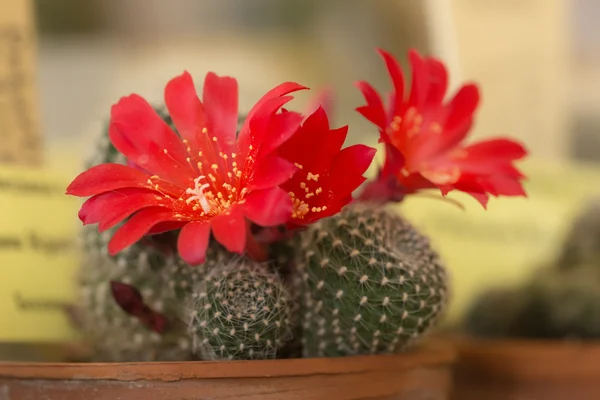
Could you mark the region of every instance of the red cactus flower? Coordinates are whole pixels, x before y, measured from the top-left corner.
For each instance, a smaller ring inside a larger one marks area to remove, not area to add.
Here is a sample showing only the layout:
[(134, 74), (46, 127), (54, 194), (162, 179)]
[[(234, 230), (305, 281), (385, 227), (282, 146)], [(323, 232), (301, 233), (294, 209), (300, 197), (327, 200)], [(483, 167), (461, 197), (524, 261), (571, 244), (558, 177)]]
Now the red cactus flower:
[(274, 153), (278, 146), (296, 132), (302, 119), (301, 114), (277, 111), (292, 98), (286, 94), (306, 88), (294, 83), (284, 83), (271, 90), (251, 109), (237, 138), (238, 104), (237, 81), (230, 77), (220, 77), (213, 73), (206, 74), (203, 90), (203, 101), (199, 100), (191, 76), (186, 72), (170, 81), (165, 88), (165, 102), (178, 133), (172, 130), (143, 98), (137, 95), (125, 97), (112, 107), (109, 131), (111, 142), (135, 167), (113, 164), (98, 165), (77, 176), (67, 189), (67, 194), (83, 197), (92, 196), (82, 206), (79, 215), (84, 224), (99, 223), (99, 230), (104, 231), (126, 220), (111, 239), (108, 246), (109, 254), (115, 254), (139, 240), (144, 236), (181, 228), (177, 244), (179, 253), (186, 262), (195, 266), (203, 262), (211, 233), (228, 251), (241, 253), (246, 249), (249, 221), (261, 226), (275, 226), (287, 222), (292, 212), (292, 203), (286, 191), (278, 187), (296, 173), (297, 167)]
[(512, 163), (526, 156), (527, 151), (520, 143), (504, 138), (486, 140), (467, 145), (462, 142), (469, 132), (473, 122), (473, 117), (479, 102), (479, 91), (475, 84), (464, 84), (452, 99), (445, 101), (448, 79), (448, 73), (443, 63), (435, 58), (422, 58), (414, 49), (408, 53), (412, 71), (412, 83), (408, 96), (404, 95), (404, 76), (400, 66), (393, 56), (382, 50), (377, 50), (385, 62), (393, 84), (393, 88), (386, 108), (380, 96), (370, 84), (363, 81), (356, 83), (368, 104), (357, 109), (362, 115), (377, 126), (380, 131), (380, 141), (386, 145), (386, 159), (377, 179), (361, 194), (362, 199), (378, 199), (382, 201), (399, 201), (407, 194), (438, 187), (444, 196), (453, 189), (470, 194), (485, 207), (490, 196), (526, 196), (521, 181), (525, 177)]
[(328, 117), (323, 107), (319, 107), (315, 112), (308, 116), (298, 131), (276, 151), (279, 156), (294, 163), (298, 169), (291, 179), (280, 185), (289, 195), (293, 202), (293, 209), (292, 218), (288, 223), (289, 228), (307, 225), (325, 217), (338, 213), (340, 209), (352, 200), (352, 192), (367, 179), (362, 176), (370, 165), (375, 154), (375, 149), (361, 144), (352, 146), (342, 149), (348, 130), (347, 126), (337, 129), (330, 129)]

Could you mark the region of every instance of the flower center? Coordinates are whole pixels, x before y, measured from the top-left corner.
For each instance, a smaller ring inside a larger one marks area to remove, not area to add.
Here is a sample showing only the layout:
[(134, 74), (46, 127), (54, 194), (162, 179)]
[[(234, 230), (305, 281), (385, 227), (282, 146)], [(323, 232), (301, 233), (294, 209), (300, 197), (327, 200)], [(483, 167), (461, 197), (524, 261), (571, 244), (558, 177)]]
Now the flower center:
[[(315, 174), (308, 172), (306, 176), (306, 182), (301, 181), (299, 185), (301, 190), (297, 193), (291, 191), (288, 193), (293, 203), (293, 207), (292, 218), (299, 219), (304, 219), (309, 212), (318, 213), (327, 210), (327, 206), (310, 206), (310, 203), (314, 204), (309, 199), (322, 193), (323, 189), (318, 184), (319, 178), (320, 178), (319, 174)], [(296, 164), (298, 168), (303, 169), (302, 165)]]
[(202, 191), (210, 186), (208, 183), (200, 184), (201, 180), (207, 178), (203, 175), (202, 175), (194, 179), (194, 188), (189, 188), (186, 190), (186, 194), (192, 194), (186, 201), (187, 204), (195, 200), (199, 202), (202, 208), (205, 213), (210, 213), (211, 208), (206, 197)]

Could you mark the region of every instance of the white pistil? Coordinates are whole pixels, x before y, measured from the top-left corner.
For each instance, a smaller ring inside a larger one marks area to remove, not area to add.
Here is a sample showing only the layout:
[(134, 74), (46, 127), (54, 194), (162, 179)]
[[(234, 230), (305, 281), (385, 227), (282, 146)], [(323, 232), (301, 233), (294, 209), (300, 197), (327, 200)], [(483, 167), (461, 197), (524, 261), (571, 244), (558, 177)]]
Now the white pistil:
[(204, 212), (206, 213), (210, 212), (210, 206), (204, 194), (203, 195), (203, 190), (210, 186), (208, 183), (200, 185), (200, 181), (206, 177), (202, 175), (194, 179), (194, 185), (195, 185), (193, 189), (189, 188), (186, 190), (186, 194), (192, 194), (185, 202), (189, 204), (192, 200), (198, 200)]

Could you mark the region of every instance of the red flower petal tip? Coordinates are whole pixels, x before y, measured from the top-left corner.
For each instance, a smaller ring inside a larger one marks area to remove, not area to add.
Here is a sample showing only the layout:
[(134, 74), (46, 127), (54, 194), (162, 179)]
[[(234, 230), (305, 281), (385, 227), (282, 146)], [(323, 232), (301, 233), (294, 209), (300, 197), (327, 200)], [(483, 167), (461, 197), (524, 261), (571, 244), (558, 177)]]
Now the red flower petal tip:
[[(410, 50), (408, 56), (412, 71), (412, 79), (410, 88), (405, 96), (405, 76), (397, 60), (385, 50), (376, 49), (385, 63), (392, 82), (392, 88), (387, 106), (372, 85), (361, 81), (356, 84), (363, 94), (366, 104), (356, 110), (379, 128), (380, 142), (386, 144), (386, 158), (377, 182), (370, 183), (361, 198), (382, 201), (401, 201), (405, 195), (419, 192), (426, 189), (438, 188), (443, 195), (455, 190), (470, 194), (485, 207), (490, 196), (526, 196), (521, 182), (525, 177), (513, 163), (526, 157), (527, 151), (521, 143), (505, 138), (486, 140), (467, 145), (463, 142), (470, 130), (479, 101), (479, 90), (475, 84), (464, 84), (452, 98), (446, 99), (448, 80), (447, 68), (440, 60), (430, 57), (423, 57), (415, 50)], [(397, 184), (390, 182), (390, 175), (396, 178)]]

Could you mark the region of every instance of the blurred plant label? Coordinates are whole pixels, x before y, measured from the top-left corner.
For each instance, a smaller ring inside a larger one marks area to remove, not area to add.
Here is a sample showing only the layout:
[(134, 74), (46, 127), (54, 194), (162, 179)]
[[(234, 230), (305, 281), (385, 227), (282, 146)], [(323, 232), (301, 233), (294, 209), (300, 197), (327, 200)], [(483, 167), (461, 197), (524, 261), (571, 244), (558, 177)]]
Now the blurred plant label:
[(42, 145), (39, 125), (38, 92), (35, 79), (36, 51), (35, 28), (33, 14), (33, 5), (31, 0), (0, 0), (0, 6), (2, 10), (0, 14), (0, 139), (2, 143), (0, 147), (0, 164), (37, 165), (41, 164), (42, 152)]
[(589, 197), (599, 192), (594, 183), (600, 181), (600, 166), (554, 163), (542, 163), (531, 160), (523, 166), (528, 179), (524, 184), (529, 198), (507, 198), (491, 199), (487, 211), (467, 195), (449, 195), (466, 205), (464, 211), (438, 200), (431, 200), (415, 196), (408, 198), (399, 208), (406, 217), (431, 238), (432, 245), (439, 251), (447, 266), (451, 276), (452, 303), (446, 321), (450, 323), (457, 322), (480, 291), (497, 284), (516, 284), (526, 279), (535, 268), (556, 256), (566, 231), (572, 220)]
[(77, 217), (77, 200), (64, 195), (67, 182), (44, 171), (17, 167), (0, 166), (0, 342), (48, 342), (68, 340), (75, 334), (66, 311), (74, 298), (74, 280), (78, 262), (75, 241), (78, 224)]

